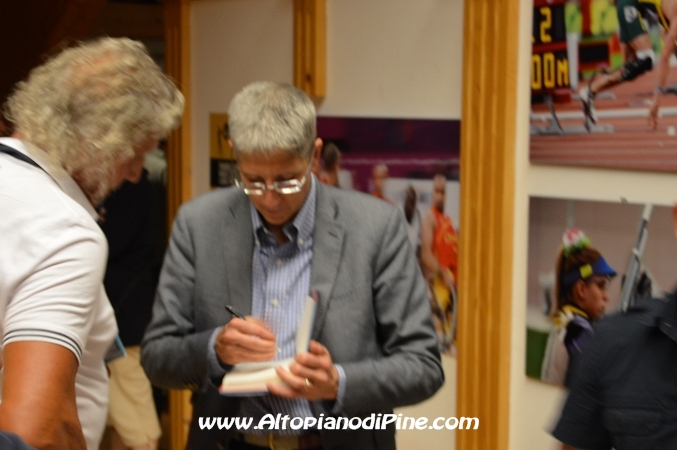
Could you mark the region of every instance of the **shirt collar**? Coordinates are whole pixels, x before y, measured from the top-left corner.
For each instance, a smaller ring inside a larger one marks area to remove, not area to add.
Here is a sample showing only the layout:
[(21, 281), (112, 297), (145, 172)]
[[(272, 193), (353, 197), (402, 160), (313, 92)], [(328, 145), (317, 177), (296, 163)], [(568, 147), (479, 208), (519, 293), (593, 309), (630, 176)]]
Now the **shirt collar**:
[[(301, 208), (293, 220), (283, 226), (283, 231), (290, 241), (296, 241), (297, 245), (301, 247), (306, 244), (310, 243), (314, 227), (317, 196), (316, 177), (312, 172), (309, 176), (311, 187), (307, 196)], [(265, 243), (274, 243), (275, 239), (272, 234), (264, 225), (260, 215), (252, 203), (250, 201), (250, 207), (254, 237), (258, 244), (263, 238)]]
[(0, 138), (0, 143), (9, 146), (33, 159), (57, 184), (61, 189), (65, 193), (86, 210), (89, 215), (96, 221), (99, 217), (96, 211), (87, 198), (82, 190), (72, 178), (56, 160), (53, 156), (29, 142), (13, 138)]

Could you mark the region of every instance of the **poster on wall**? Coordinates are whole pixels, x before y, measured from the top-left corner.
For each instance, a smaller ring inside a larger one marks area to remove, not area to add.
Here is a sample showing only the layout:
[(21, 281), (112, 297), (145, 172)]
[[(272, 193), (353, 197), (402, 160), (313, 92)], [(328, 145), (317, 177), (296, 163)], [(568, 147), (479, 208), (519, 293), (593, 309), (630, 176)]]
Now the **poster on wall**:
[[(667, 24), (676, 17), (668, 17), (659, 2), (598, 0), (534, 0), (532, 36), (530, 132), (530, 159), (532, 163), (673, 172), (677, 172), (677, 59), (674, 54), (674, 44), (661, 39)], [(665, 49), (666, 58), (660, 58)]]
[(428, 282), (428, 294), (439, 339), (440, 350), (447, 354), (454, 354), (457, 303), (456, 290), (457, 258), (459, 211), (459, 176), (460, 120), (446, 120), (332, 117), (318, 117), (318, 136), (324, 140), (320, 179), (345, 189), (354, 189), (388, 202), (400, 208), (408, 228), (410, 243), (415, 250), (423, 272)]
[(658, 297), (675, 290), (677, 279), (674, 263), (677, 257), (677, 240), (673, 226), (672, 208), (663, 206), (531, 197), (529, 205), (526, 372), (528, 376), (559, 385), (567, 385), (570, 368), (593, 333), (592, 324), (606, 315), (617, 314), (646, 300), (649, 296)]

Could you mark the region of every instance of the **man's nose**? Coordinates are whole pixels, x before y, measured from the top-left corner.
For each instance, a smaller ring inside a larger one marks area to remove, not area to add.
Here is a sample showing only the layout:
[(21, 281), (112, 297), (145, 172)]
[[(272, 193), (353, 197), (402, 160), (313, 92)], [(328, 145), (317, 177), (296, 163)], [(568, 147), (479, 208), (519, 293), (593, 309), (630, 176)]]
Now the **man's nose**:
[(264, 191), (263, 196), (263, 200), (265, 205), (269, 207), (270, 207), (274, 206), (278, 204), (280, 199), (280, 194), (272, 188), (269, 188)]

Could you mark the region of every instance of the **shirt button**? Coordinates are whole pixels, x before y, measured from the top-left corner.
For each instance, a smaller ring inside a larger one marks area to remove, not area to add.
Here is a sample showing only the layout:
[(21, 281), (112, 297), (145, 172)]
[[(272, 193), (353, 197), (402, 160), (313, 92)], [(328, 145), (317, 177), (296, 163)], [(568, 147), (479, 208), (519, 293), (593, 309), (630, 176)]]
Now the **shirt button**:
[(272, 305), (276, 307), (280, 304), (279, 303), (277, 299), (273, 299), (272, 301)]
[(281, 266), (282, 265), (282, 261), (283, 260), (279, 259), (277, 261), (277, 266)]
[(298, 245), (301, 246), (304, 244), (304, 240), (300, 238), (298, 240)]

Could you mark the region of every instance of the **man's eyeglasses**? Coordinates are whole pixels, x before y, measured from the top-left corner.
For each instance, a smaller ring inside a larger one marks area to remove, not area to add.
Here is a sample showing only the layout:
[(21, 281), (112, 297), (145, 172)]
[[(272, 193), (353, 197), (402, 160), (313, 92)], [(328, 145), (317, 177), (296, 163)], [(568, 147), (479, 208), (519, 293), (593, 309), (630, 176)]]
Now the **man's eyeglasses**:
[(310, 161), (302, 179), (295, 179), (276, 181), (270, 185), (260, 182), (244, 182), (238, 179), (235, 180), (235, 185), (242, 190), (245, 194), (250, 195), (259, 196), (264, 194), (266, 190), (273, 190), (278, 193), (286, 195), (300, 192), (307, 180), (312, 165)]

